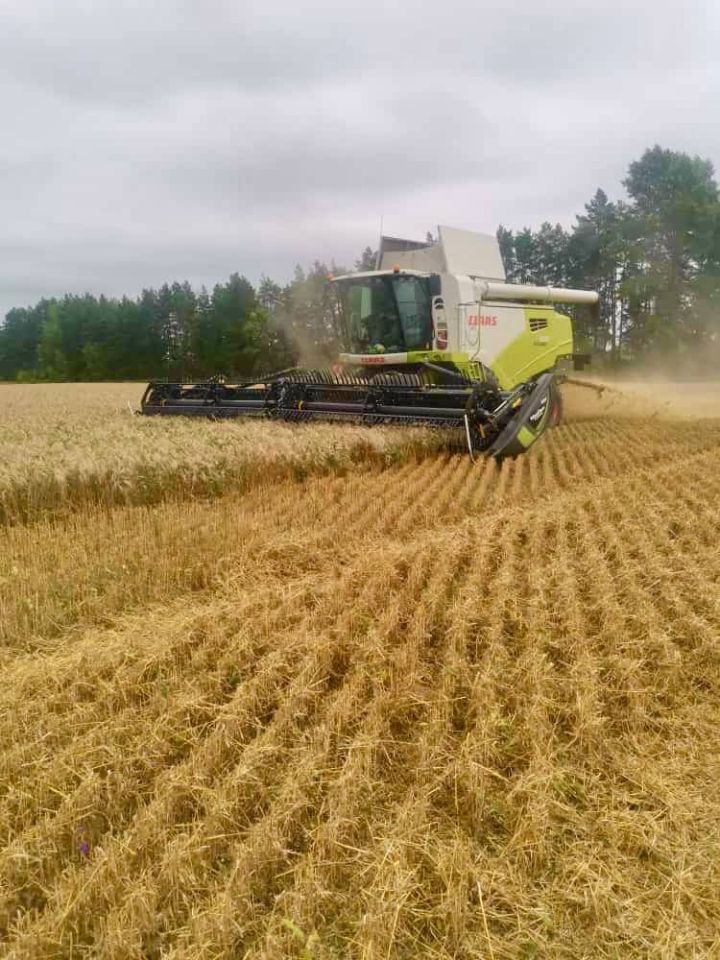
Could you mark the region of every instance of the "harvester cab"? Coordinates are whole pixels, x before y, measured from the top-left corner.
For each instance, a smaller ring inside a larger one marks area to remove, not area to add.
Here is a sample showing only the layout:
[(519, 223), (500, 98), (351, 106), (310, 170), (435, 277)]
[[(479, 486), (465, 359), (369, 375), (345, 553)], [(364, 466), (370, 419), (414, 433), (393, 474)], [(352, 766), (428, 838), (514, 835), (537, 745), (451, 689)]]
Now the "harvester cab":
[(288, 371), (247, 382), (166, 383), (158, 380), (148, 385), (142, 403), (142, 413), (212, 416), (268, 416), (286, 420), (325, 419), (372, 423), (427, 424), (460, 431), (472, 456), (481, 450), (499, 458), (523, 453), (560, 415), (558, 383), (574, 354), (572, 321), (568, 315), (555, 310), (555, 304), (598, 304), (597, 292), (507, 283), (496, 237), (440, 226), (437, 241), (423, 243), (383, 236), (376, 270), (332, 278), (344, 348), (333, 371)]
[(574, 355), (572, 323), (567, 315), (555, 311), (554, 303), (595, 304), (598, 296), (595, 292), (508, 284), (496, 237), (440, 226), (438, 241), (430, 244), (382, 237), (377, 270), (332, 278), (338, 292), (346, 352), (340, 355), (341, 363), (357, 368), (421, 372), (430, 363), (473, 378), (494, 380), (505, 391), (548, 370), (556, 368)]

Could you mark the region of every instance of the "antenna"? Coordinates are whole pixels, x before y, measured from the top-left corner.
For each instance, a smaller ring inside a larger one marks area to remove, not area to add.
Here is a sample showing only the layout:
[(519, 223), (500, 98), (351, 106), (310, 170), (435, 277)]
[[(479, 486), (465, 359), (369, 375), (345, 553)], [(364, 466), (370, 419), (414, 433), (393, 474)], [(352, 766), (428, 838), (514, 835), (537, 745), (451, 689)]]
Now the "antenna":
[(382, 251), (383, 224), (384, 220), (384, 215), (385, 214), (381, 213), (380, 218), (380, 238), (376, 255), (374, 269), (378, 270), (380, 266)]

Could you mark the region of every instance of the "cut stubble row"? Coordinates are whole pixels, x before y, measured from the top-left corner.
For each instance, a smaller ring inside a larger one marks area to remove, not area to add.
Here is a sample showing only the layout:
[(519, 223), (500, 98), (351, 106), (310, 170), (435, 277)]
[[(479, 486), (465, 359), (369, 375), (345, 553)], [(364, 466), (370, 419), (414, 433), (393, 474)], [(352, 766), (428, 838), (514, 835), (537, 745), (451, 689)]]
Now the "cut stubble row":
[(532, 455), (500, 468), (444, 454), (379, 470), (271, 483), (208, 503), (186, 500), (141, 508), (89, 509), (64, 519), (5, 528), (2, 549), (15, 573), (0, 582), (5, 682), (0, 693), (0, 877), (2, 934), (10, 957), (330, 957), (707, 956), (718, 938), (718, 694), (720, 426), (710, 421), (688, 432), (677, 425), (589, 420), (555, 430)]

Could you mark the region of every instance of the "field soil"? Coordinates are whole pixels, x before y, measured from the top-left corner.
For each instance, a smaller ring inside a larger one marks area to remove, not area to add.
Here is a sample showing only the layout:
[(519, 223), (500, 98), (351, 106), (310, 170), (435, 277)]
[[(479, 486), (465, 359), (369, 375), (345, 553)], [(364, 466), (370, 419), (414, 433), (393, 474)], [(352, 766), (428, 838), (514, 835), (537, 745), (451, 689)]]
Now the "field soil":
[[(94, 452), (95, 494), (77, 494), (71, 469), (24, 501), (21, 444), (33, 445), (32, 409), (0, 423), (0, 443), (16, 452), (0, 546), (0, 954), (19, 960), (98, 957), (106, 960), (332, 958), (693, 958), (717, 956), (720, 920), (720, 420), (711, 414), (717, 389), (694, 398), (708, 416), (691, 421), (652, 410), (606, 409), (606, 395), (567, 388), (568, 420), (517, 461), (472, 463), (419, 434), (413, 442), (342, 440), (326, 432), (276, 435), (304, 465), (303, 443), (331, 450), (320, 471), (283, 472), (264, 432), (257, 468), (249, 444), (255, 424), (184, 424), (176, 472), (221, 439), (227, 482), (195, 492), (183, 479), (170, 497), (134, 495), (139, 473), (126, 468), (150, 457), (147, 425), (123, 420), (110, 385), (91, 426), (98, 438), (105, 408), (107, 444), (124, 457)], [(79, 450), (95, 445), (73, 413), (60, 430), (67, 468), (74, 429)], [(103, 493), (115, 467), (124, 478), (126, 501)], [(44, 444), (60, 442), (48, 427)]]

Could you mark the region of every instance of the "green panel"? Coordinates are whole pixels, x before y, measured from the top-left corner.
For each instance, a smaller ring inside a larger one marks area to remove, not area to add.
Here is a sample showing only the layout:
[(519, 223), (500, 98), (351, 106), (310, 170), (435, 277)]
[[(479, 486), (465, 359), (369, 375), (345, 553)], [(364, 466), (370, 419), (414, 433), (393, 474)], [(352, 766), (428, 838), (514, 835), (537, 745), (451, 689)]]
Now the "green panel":
[(518, 431), (517, 438), (524, 448), (529, 448), (536, 439), (536, 434), (531, 431), (527, 426), (524, 426)]
[[(514, 339), (496, 358), (492, 363), (492, 369), (503, 389), (511, 389), (523, 382), (554, 367), (559, 357), (573, 353), (573, 335), (571, 319), (567, 316), (546, 308), (526, 307), (524, 311), (526, 328), (524, 332)], [(533, 332), (528, 324), (531, 319), (547, 319), (547, 327)]]
[(455, 369), (464, 375), (477, 380), (483, 379), (483, 371), (480, 362), (470, 360), (467, 353), (463, 352), (433, 351), (416, 351), (407, 353), (408, 363), (418, 363), (427, 362), (447, 366)]
[[(404, 364), (421, 364), (425, 362), (454, 370), (472, 379), (479, 380), (485, 379), (482, 365), (477, 361), (470, 360), (467, 353), (463, 352), (435, 351), (411, 351), (403, 354), (404, 360), (390, 362), (393, 366)], [(376, 373), (382, 372), (383, 365), (370, 362), (357, 361), (356, 365)], [(441, 375), (430, 369), (425, 374), (430, 381), (437, 380)]]
[(468, 355), (464, 352), (460, 352), (440, 351), (437, 350), (433, 351), (411, 351), (407, 353), (408, 363), (420, 363), (424, 361), (435, 363), (450, 363), (456, 365), (468, 362)]

